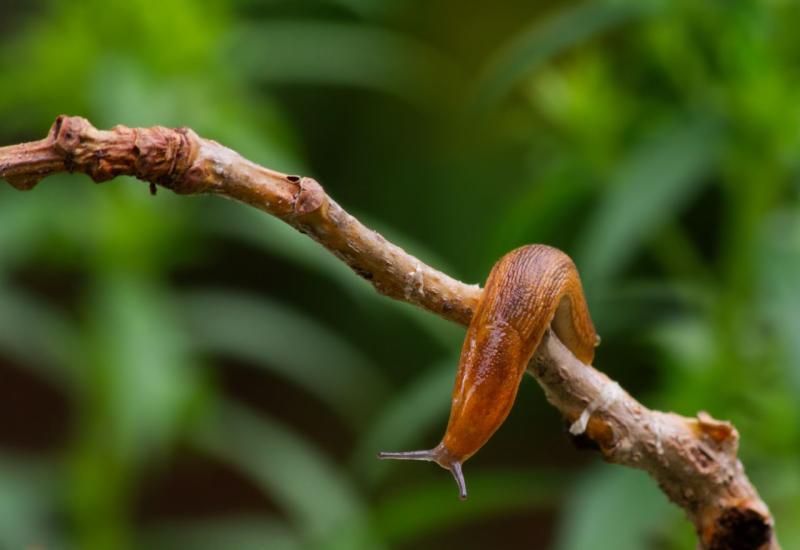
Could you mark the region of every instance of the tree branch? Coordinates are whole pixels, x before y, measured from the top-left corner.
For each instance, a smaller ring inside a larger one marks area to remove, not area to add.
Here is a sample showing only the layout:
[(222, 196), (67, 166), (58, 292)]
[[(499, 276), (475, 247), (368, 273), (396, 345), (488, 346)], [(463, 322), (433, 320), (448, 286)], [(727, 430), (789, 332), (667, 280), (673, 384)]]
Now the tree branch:
[[(466, 285), (425, 264), (348, 215), (312, 178), (284, 174), (258, 166), (218, 143), (198, 137), (192, 130), (159, 127), (136, 129), (118, 126), (109, 131), (98, 131), (84, 118), (59, 116), (44, 140), (0, 148), (0, 176), (18, 189), (32, 189), (43, 177), (60, 172), (82, 172), (98, 183), (126, 174), (185, 194), (212, 193), (233, 198), (274, 215), (326, 247), (384, 295), (416, 305), (449, 320), (467, 326), (482, 292), (478, 285)], [(577, 436), (584, 434), (594, 443), (607, 461), (648, 471), (671, 500), (683, 508), (697, 531), (701, 548), (708, 550), (740, 549), (779, 550), (772, 517), (737, 459), (738, 433), (731, 424), (715, 420), (702, 411), (695, 419), (647, 409), (601, 372), (579, 362), (552, 333), (547, 334), (532, 360), (528, 370), (543, 388), (548, 399), (571, 424), (570, 432)]]

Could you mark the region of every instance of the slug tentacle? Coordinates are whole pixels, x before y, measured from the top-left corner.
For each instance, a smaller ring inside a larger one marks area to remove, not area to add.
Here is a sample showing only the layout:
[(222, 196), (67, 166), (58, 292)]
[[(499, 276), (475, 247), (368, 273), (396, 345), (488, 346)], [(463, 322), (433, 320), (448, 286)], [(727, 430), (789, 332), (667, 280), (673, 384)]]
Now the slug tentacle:
[(482, 447), (506, 419), (514, 402), (521, 379), (546, 330), (551, 328), (571, 352), (584, 363), (591, 363), (599, 340), (590, 317), (577, 270), (568, 255), (554, 248), (543, 245), (528, 245), (510, 252), (496, 263), (487, 280), (485, 288), (469, 326), (462, 350), (452, 398), (451, 412), (446, 432), (439, 445), (432, 450), (397, 453), (380, 453), (379, 458), (434, 461), (452, 473), (458, 485), (461, 498), (466, 498), (466, 488), (461, 468), (464, 462)]
[(420, 450), (416, 451), (394, 452), (381, 452), (378, 454), (378, 458), (383, 459), (409, 460), (428, 461), (436, 461), (435, 450)]
[(445, 469), (449, 470), (453, 476), (458, 486), (460, 499), (464, 501), (467, 497), (467, 491), (462, 469), (462, 463), (454, 458), (448, 450), (441, 444), (434, 449), (402, 452), (380, 452), (377, 458), (384, 459), (409, 460), (428, 461), (435, 462)]
[(454, 462), (449, 469), (455, 480), (457, 484), (459, 491), (459, 498), (462, 500), (466, 500), (467, 496), (467, 492), (466, 485), (462, 470), (462, 464), (459, 462)]

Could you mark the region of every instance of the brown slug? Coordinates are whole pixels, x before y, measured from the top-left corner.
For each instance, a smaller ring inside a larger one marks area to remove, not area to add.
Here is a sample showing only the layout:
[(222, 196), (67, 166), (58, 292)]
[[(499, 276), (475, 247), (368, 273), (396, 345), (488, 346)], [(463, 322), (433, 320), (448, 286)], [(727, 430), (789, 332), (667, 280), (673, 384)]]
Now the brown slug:
[(461, 499), (465, 499), (467, 494), (461, 465), (481, 448), (506, 419), (514, 402), (523, 375), (546, 330), (550, 327), (577, 358), (588, 365), (593, 361), (595, 347), (599, 341), (590, 317), (577, 270), (571, 258), (560, 250), (544, 245), (528, 245), (514, 250), (503, 257), (493, 267), (469, 326), (462, 349), (452, 400), (450, 417), (445, 435), (436, 448), (421, 451), (380, 453), (378, 458), (433, 461), (451, 472), (457, 483)]

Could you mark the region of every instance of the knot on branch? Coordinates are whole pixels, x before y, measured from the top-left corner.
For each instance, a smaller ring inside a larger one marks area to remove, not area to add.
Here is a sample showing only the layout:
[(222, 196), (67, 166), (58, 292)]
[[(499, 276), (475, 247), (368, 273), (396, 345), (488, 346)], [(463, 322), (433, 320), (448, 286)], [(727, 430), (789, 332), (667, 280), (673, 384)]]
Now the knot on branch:
[[(64, 115), (60, 115), (56, 119), (49, 132), (49, 137), (53, 142), (54, 149), (66, 157), (70, 157), (76, 149), (80, 146), (83, 136), (90, 130), (97, 131), (87, 120), (81, 117), (71, 117)], [(71, 161), (66, 163), (68, 168)]]
[(326, 197), (324, 190), (318, 182), (312, 178), (306, 177), (289, 176), (287, 179), (292, 182), (297, 184), (299, 189), (294, 202), (294, 209), (295, 213), (302, 216), (315, 211), (321, 207)]
[(107, 181), (122, 175), (132, 176), (151, 183), (162, 185), (180, 193), (204, 192), (206, 185), (201, 179), (187, 177), (188, 170), (197, 156), (200, 138), (189, 129), (171, 129), (159, 126), (142, 129), (117, 126), (108, 131), (97, 130), (89, 121), (81, 117), (60, 115), (53, 124), (47, 137), (39, 141), (0, 148), (0, 176), (19, 190), (31, 190), (43, 177), (63, 171), (85, 173), (98, 183)]
[(752, 509), (739, 507), (732, 507), (723, 511), (717, 519), (711, 532), (707, 546), (708, 550), (759, 550), (767, 548), (773, 535), (773, 529), (770, 518)]
[(698, 435), (705, 436), (718, 445), (726, 445), (735, 455), (738, 445), (739, 436), (738, 433), (731, 423), (726, 421), (720, 421), (713, 418), (705, 411), (700, 411), (697, 416), (697, 425)]
[(130, 175), (142, 180), (163, 185), (179, 192), (192, 192), (184, 189), (186, 180), (185, 175), (196, 153), (196, 137), (189, 129), (171, 129), (159, 126), (140, 129), (117, 126), (108, 131), (99, 131), (82, 117), (59, 116), (51, 130), (50, 138), (54, 148), (63, 158), (66, 171), (87, 173), (97, 183), (108, 181), (120, 175)]

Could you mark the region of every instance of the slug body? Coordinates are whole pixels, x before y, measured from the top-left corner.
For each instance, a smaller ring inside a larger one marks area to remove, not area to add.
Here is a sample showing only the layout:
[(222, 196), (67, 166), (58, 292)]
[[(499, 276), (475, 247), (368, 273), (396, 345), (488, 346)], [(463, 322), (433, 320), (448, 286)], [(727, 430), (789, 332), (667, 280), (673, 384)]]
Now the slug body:
[(595, 347), (599, 341), (590, 317), (577, 270), (569, 256), (557, 249), (543, 245), (528, 245), (510, 252), (496, 263), (488, 278), (480, 301), (470, 323), (461, 353), (447, 430), (441, 442), (432, 450), (378, 454), (379, 458), (434, 461), (452, 473), (459, 487), (460, 498), (466, 498), (466, 488), (462, 472), (462, 464), (482, 447), (506, 419), (514, 402), (523, 375), (546, 330), (550, 327), (578, 359), (587, 364), (592, 363)]

